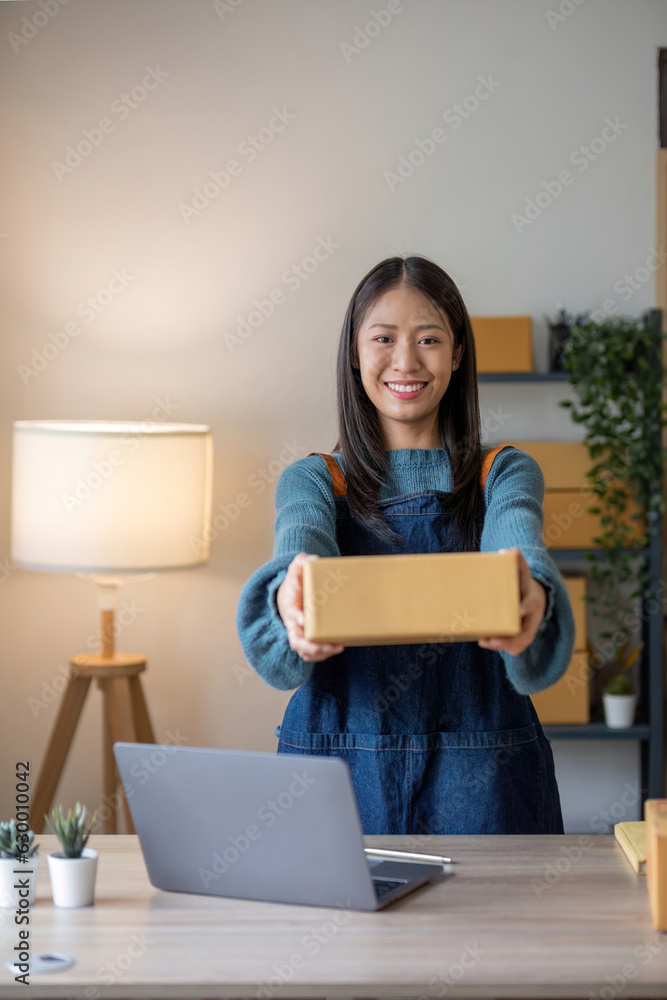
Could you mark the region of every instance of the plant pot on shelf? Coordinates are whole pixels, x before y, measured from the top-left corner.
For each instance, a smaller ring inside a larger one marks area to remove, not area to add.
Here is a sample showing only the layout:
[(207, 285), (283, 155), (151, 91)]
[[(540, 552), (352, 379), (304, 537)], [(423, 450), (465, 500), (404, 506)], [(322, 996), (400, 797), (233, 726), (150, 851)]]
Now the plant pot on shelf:
[(565, 347), (572, 335), (572, 326), (587, 319), (587, 313), (581, 313), (576, 316), (568, 313), (561, 305), (557, 316), (553, 319), (547, 318), (549, 329), (549, 372), (565, 372), (566, 368), (563, 361)]
[(19, 880), (23, 883), (28, 880), (28, 902), (31, 907), (35, 900), (36, 885), (38, 872), (39, 856), (35, 854), (27, 860), (25, 864), (15, 858), (0, 858), (0, 907), (16, 909), (20, 906), (20, 900), (26, 898), (23, 885), (19, 885)]
[[(603, 701), (606, 725), (610, 728), (627, 728), (633, 725), (634, 721), (638, 698), (633, 682), (625, 674), (617, 673), (611, 679), (606, 686), (603, 693)], [(636, 658), (636, 652), (632, 657), (633, 663)]]
[(634, 723), (637, 704), (637, 694), (616, 695), (605, 692), (603, 695), (603, 700), (605, 719), (606, 725), (610, 728), (630, 728)]
[(549, 322), (550, 334), (550, 372), (561, 372), (565, 371), (563, 363), (563, 352), (564, 346), (571, 336), (571, 329), (565, 322)]
[(84, 847), (80, 857), (76, 858), (67, 857), (63, 852), (54, 852), (47, 856), (54, 905), (69, 908), (93, 905), (98, 855), (98, 851)]

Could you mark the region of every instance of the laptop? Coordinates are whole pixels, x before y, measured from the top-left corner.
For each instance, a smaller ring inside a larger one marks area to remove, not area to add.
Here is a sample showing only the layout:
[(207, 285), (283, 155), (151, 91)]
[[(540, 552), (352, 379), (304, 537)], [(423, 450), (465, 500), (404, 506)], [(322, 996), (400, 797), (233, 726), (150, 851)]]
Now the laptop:
[(442, 863), (385, 859), (364, 848), (361, 822), (349, 767), (343, 759), (330, 756), (299, 755), (141, 743), (115, 742), (113, 749), (151, 884), (162, 890), (276, 902), (377, 911), (447, 872)]

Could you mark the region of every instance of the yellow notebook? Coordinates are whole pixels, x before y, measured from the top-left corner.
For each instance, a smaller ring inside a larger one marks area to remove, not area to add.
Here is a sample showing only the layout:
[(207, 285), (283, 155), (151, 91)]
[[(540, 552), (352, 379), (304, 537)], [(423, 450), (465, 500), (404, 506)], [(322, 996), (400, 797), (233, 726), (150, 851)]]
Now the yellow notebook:
[(624, 822), (615, 824), (614, 828), (615, 836), (636, 872), (640, 874), (646, 874), (646, 825), (644, 821)]

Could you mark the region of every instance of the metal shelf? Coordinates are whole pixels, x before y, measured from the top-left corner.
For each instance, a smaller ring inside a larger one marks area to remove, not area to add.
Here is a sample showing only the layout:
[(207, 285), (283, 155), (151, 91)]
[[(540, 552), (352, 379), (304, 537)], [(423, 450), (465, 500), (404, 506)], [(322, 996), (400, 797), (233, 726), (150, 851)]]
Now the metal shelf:
[[(654, 534), (649, 538), (647, 547), (622, 550), (624, 554), (648, 558), (649, 577), (648, 592), (642, 597), (642, 633), (645, 655), (642, 659), (640, 688), (644, 692), (638, 709), (643, 721), (627, 729), (616, 730), (608, 728), (603, 721), (596, 720), (587, 724), (543, 725), (544, 733), (552, 739), (611, 739), (636, 740), (640, 742), (641, 758), (642, 807), (646, 797), (663, 798), (665, 709), (664, 704), (665, 685), (664, 674), (664, 636), (665, 618), (650, 608), (650, 597), (660, 592), (663, 563), (663, 541), (662, 518), (660, 518)], [(478, 373), (478, 382), (514, 383), (549, 382), (566, 383), (569, 377), (567, 372), (510, 372), (506, 373)], [(581, 560), (585, 566), (591, 562), (582, 558), (588, 552), (604, 556), (606, 549), (599, 547), (588, 549), (548, 549), (549, 555), (558, 563)], [(663, 366), (662, 345), (662, 309), (651, 309), (649, 319), (659, 343), (655, 360), (661, 371)], [(662, 449), (662, 433), (657, 430), (654, 443), (657, 450)]]
[(646, 724), (639, 724), (623, 729), (611, 729), (602, 721), (588, 723), (552, 725), (543, 724), (543, 729), (547, 737), (554, 739), (581, 739), (590, 740), (609, 739), (646, 740), (650, 739), (650, 726)]
[[(585, 553), (592, 553), (597, 555), (602, 559), (608, 550), (603, 547), (597, 547), (574, 549), (560, 549), (547, 547), (550, 556), (556, 561), (563, 561), (582, 560)], [(625, 555), (644, 556), (649, 556), (651, 551), (650, 547), (644, 547), (632, 549), (620, 549), (619, 552)]]

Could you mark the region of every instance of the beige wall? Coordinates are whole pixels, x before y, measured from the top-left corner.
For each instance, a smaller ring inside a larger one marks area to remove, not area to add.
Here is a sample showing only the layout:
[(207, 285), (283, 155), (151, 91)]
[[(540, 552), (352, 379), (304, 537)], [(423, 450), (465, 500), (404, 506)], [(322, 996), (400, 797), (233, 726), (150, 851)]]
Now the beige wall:
[[(4, 154), (0, 167), (0, 565), (9, 558), (11, 426), (19, 418), (164, 419), (211, 424), (215, 443), (215, 510), (246, 491), (253, 502), (214, 539), (208, 567), (127, 584), (120, 597), (136, 610), (117, 647), (146, 654), (150, 663), (145, 685), (158, 739), (177, 733), (188, 744), (274, 750), (274, 731), (290, 693), (274, 691), (246, 669), (234, 622), (241, 584), (272, 554), (273, 484), (287, 460), (332, 447), (336, 437), (334, 363), (340, 326), (349, 297), (366, 270), (385, 256), (413, 251), (431, 256), (457, 278), (472, 314), (532, 314), (537, 367), (546, 368), (546, 317), (561, 300), (572, 312), (613, 300), (633, 315), (654, 303), (654, 277), (625, 298), (613, 286), (644, 263), (654, 241), (657, 47), (667, 44), (667, 9), (663, 2), (602, 0), (563, 4), (525, 0), (418, 0), (377, 4), (339, 0), (229, 0), (87, 0), (0, 3), (0, 103)], [(55, 716), (54, 693), (69, 655), (87, 651), (98, 622), (94, 590), (77, 578), (15, 570), (0, 572), (0, 624), (3, 696), (0, 705), (0, 812), (12, 812), (12, 764), (27, 756), (38, 770)], [(488, 439), (579, 438), (553, 387), (482, 386), (482, 413)], [(92, 807), (101, 802), (100, 704), (93, 691), (57, 797), (65, 803), (81, 798)], [(573, 180), (529, 225), (511, 219), (565, 168)], [(230, 342), (239, 322), (277, 288), (275, 309), (245, 341)], [(441, 142), (401, 183), (386, 176), (436, 129)], [(607, 117), (625, 126), (584, 171), (574, 151), (600, 137)], [(316, 269), (297, 281), (293, 269), (324, 243)], [(252, 159), (244, 142), (255, 134), (268, 141)], [(104, 293), (115, 271), (125, 275), (112, 297)], [(58, 350), (44, 366), (37, 356), (54, 341)], [(213, 171), (221, 180), (193, 201)], [(80, 163), (67, 149), (84, 141)], [(265, 473), (267, 488), (259, 493), (255, 472)], [(504, 415), (501, 431), (493, 422), (500, 406)]]

